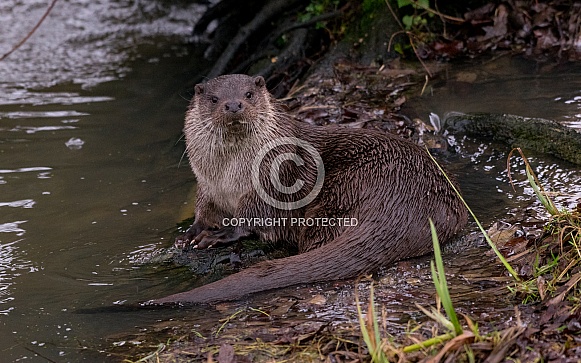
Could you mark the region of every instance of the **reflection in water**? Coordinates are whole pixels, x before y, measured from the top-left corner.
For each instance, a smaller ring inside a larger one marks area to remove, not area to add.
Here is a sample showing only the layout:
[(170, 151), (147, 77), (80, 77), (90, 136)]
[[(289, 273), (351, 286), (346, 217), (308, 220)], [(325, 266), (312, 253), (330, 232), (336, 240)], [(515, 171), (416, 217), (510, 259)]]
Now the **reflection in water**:
[(6, 207), (4, 206), (11, 207), (33, 208), (32, 207), (37, 203), (34, 200), (30, 199), (24, 199), (26, 200), (21, 200), (10, 202), (0, 202), (0, 207)]
[(17, 236), (22, 236), (26, 231), (18, 226), (21, 224), (26, 222), (28, 221), (14, 221), (16, 222), (12, 222), (0, 224), (0, 233), (16, 233)]
[[(37, 32), (20, 48), (0, 63), (0, 314), (0, 349), (2, 361), (37, 360), (36, 352), (52, 361), (79, 361), (84, 354), (80, 347), (97, 353), (96, 342), (116, 330), (129, 329), (139, 324), (143, 316), (123, 316), (99, 317), (73, 314), (77, 308), (127, 301), (134, 302), (161, 295), (164, 275), (152, 274), (145, 278), (135, 256), (160, 247), (166, 241), (169, 228), (178, 221), (179, 208), (191, 187), (192, 173), (186, 168), (177, 168), (183, 145), (177, 144), (188, 96), (178, 94), (183, 84), (183, 69), (190, 68), (187, 43), (196, 18), (204, 7), (196, 4), (167, 4), (163, 1), (69, 0), (59, 2)], [(46, 9), (46, 0), (1, 0), (0, 8), (0, 54), (4, 54), (27, 33)]]
[[(26, 272), (34, 272), (38, 270), (32, 267), (33, 263), (27, 260), (22, 256), (23, 252), (18, 243), (24, 239), (13, 240), (13, 237), (22, 237), (27, 231), (20, 226), (28, 221), (20, 220), (12, 222), (8, 222), (0, 218), (0, 315), (7, 315), (15, 309), (14, 303), (14, 299), (11, 295), (11, 289), (15, 282), (16, 278)], [(23, 200), (5, 201), (0, 200), (0, 212), (2, 212), (7, 208), (16, 208), (29, 209), (33, 208), (36, 203), (33, 199), (21, 199)], [(0, 174), (15, 174), (33, 172), (42, 172), (51, 170), (51, 168), (41, 167), (27, 167), (29, 168), (6, 169), (0, 170)], [(7, 182), (0, 175), (0, 185), (5, 185)], [(0, 215), (5, 215), (5, 212)]]
[(50, 118), (75, 117), (82, 116), (86, 116), (86, 113), (82, 113), (75, 111), (61, 110), (63, 111), (44, 111), (38, 112), (28, 111), (24, 111), (8, 112), (0, 113), (0, 118), (21, 119), (39, 118), (43, 117)]
[[(555, 120), (570, 127), (581, 128), (581, 67), (577, 64), (558, 65), (539, 70), (535, 62), (516, 57), (505, 56), (477, 67), (471, 65), (457, 67), (441, 76), (445, 79), (434, 82), (434, 87), (429, 94), (413, 99), (406, 104), (407, 113), (428, 121), (431, 111), (442, 117), (449, 112), (465, 112), (506, 113)], [(516, 193), (510, 185), (506, 169), (506, 160), (510, 146), (496, 144), (486, 141), (451, 135), (460, 157), (458, 173), (463, 191), (470, 205), (478, 211), (477, 215), (488, 222), (532, 204), (541, 216), (546, 214), (536, 199), (526, 179), (522, 162), (515, 156), (511, 162), (511, 169), (516, 188)], [(571, 209), (581, 202), (581, 172), (578, 167), (546, 155), (535, 155), (525, 152), (545, 189), (556, 193), (554, 198), (558, 207)], [(475, 79), (467, 83), (465, 79)]]
[[(507, 168), (507, 158), (510, 148), (505, 144), (490, 143), (486, 144), (473, 138), (464, 137), (455, 141), (458, 160), (454, 168), (460, 179), (463, 193), (469, 205), (477, 211), (476, 215), (483, 221), (488, 223), (508, 215), (522, 216), (523, 208), (531, 208), (536, 211), (539, 217), (547, 216), (547, 213), (537, 198), (526, 177), (525, 166), (520, 156), (513, 155), (510, 163), (511, 175), (509, 179)], [(576, 166), (547, 155), (528, 154), (524, 151), (542, 186), (550, 195), (558, 209), (574, 210), (581, 201), (581, 186), (578, 182), (581, 178), (581, 170)], [(511, 178), (514, 188), (511, 184)]]
[[(5, 95), (0, 101), (0, 105), (30, 105), (35, 106), (55, 104), (66, 105), (82, 104), (86, 103), (97, 102), (112, 101), (112, 97), (96, 96), (92, 97), (82, 96), (76, 93), (64, 92), (36, 92), (19, 89)], [(29, 112), (27, 112), (25, 117), (35, 116)], [(9, 117), (15, 113), (10, 113), (5, 117)]]
[[(58, 2), (37, 32), (16, 52), (0, 63), (0, 72), (3, 82), (0, 83), (0, 93), (21, 95), (22, 98), (37, 97), (33, 94), (27, 95), (29, 89), (63, 84), (72, 82), (87, 88), (125, 76), (131, 70), (125, 62), (135, 57), (137, 46), (146, 43), (152, 44), (150, 38), (157, 36), (174, 36), (178, 40), (182, 40), (190, 34), (196, 14), (203, 8), (196, 4), (183, 5), (175, 4), (164, 4), (154, 1), (72, 0)], [(48, 3), (44, 0), (3, 0), (0, 4), (0, 54), (4, 54), (26, 35), (46, 10)], [(61, 99), (67, 96), (63, 95), (55, 95)]]
[(4, 170), (0, 169), (0, 174), (7, 173), (21, 173), (25, 172), (44, 171), (49, 171), (53, 169), (49, 167), (22, 167), (24, 168), (20, 168), (12, 170)]
[[(14, 299), (11, 295), (10, 289), (14, 283), (16, 278), (26, 272), (35, 272), (39, 270), (33, 266), (33, 263), (22, 258), (22, 253), (19, 249), (18, 244), (22, 239), (7, 243), (0, 243), (0, 315), (7, 315), (16, 308), (14, 303)], [(22, 236), (26, 231), (18, 226), (27, 221), (16, 221), (16, 222), (0, 224), (0, 233), (13, 233), (17, 236)]]
[[(570, 127), (581, 130), (581, 113), (579, 113), (572, 115), (564, 115), (563, 117), (564, 121), (562, 123)], [(555, 100), (557, 102), (563, 102), (567, 105), (575, 105), (577, 108), (577, 112), (581, 112), (581, 99), (581, 95), (578, 95), (571, 98), (563, 100), (563, 97), (556, 97)], [(577, 93), (581, 93), (580, 89)]]
[[(561, 161), (545, 157), (541, 158), (532, 156), (529, 160), (541, 183), (555, 203), (558, 209), (574, 210), (578, 204), (581, 204), (581, 186), (578, 182), (581, 178), (581, 171), (575, 167), (566, 168), (560, 165)], [(506, 191), (511, 197), (515, 197), (517, 201), (529, 201), (534, 200), (536, 208), (544, 213), (543, 208), (537, 200), (535, 194), (526, 177), (525, 168), (524, 164), (521, 159), (515, 159), (511, 164), (511, 169), (518, 172), (518, 176), (514, 184), (520, 190), (516, 193), (511, 189)], [(505, 169), (497, 180), (498, 180), (508, 185), (508, 176)], [(515, 179), (515, 175), (513, 171), (513, 180)]]
[(28, 134), (33, 134), (37, 132), (48, 131), (70, 130), (76, 129), (78, 127), (68, 126), (47, 126), (33, 127), (21, 126), (17, 126), (7, 131), (15, 132), (24, 131)]
[[(450, 111), (469, 112), (508, 113), (523, 116), (545, 118), (579, 127), (581, 120), (581, 65), (573, 63), (556, 65), (539, 69), (538, 63), (518, 57), (504, 56), (476, 67), (468, 65), (464, 66), (454, 66), (454, 70), (441, 75), (442, 79), (434, 82), (432, 87), (425, 95), (414, 100), (405, 106), (419, 114), (424, 120), (428, 120), (428, 113), (433, 112), (441, 116)], [(466, 79), (475, 80), (468, 83)]]

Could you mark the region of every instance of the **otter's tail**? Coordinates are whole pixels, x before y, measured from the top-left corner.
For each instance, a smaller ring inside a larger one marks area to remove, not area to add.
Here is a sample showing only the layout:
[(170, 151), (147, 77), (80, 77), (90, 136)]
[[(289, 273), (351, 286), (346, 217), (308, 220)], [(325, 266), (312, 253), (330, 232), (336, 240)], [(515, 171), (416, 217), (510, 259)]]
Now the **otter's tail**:
[[(409, 256), (398, 256), (397, 252), (405, 246), (396, 246), (389, 243), (368, 241), (366, 246), (361, 246), (362, 241), (360, 228), (354, 228), (345, 232), (336, 239), (325, 245), (310, 251), (297, 255), (281, 259), (263, 262), (220, 280), (185, 292), (172, 295), (152, 301), (153, 304), (177, 303), (207, 303), (228, 300), (236, 300), (252, 293), (299, 284), (310, 283), (351, 278), (376, 269), (381, 266)], [(370, 251), (374, 246), (379, 246), (384, 251)], [(387, 235), (387, 241), (392, 241)]]

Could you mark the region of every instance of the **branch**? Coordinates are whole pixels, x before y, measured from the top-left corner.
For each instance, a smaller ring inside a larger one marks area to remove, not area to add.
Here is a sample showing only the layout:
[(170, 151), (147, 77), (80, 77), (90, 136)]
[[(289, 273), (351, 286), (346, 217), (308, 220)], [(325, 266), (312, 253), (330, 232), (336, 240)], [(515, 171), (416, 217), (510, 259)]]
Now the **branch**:
[(0, 56), (0, 61), (4, 60), (6, 58), (24, 44), (33, 34), (40, 26), (49, 14), (53, 8), (57, 1), (58, 0), (53, 0), (44, 14), (38, 22), (30, 32), (17, 44), (8, 52), (6, 53), (1, 57)]
[(337, 10), (327, 13), (316, 16), (312, 18), (307, 21), (300, 23), (296, 23), (283, 29), (276, 34), (275, 39), (293, 30), (300, 28), (308, 27), (322, 21), (328, 20), (339, 16), (343, 15), (345, 9), (350, 4), (346, 4), (348, 5), (342, 9)]

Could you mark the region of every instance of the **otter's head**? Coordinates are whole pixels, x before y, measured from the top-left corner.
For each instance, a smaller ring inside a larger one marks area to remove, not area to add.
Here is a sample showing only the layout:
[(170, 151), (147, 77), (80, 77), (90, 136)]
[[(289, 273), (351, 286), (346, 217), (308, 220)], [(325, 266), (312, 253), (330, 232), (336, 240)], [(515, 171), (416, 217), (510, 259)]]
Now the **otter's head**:
[(261, 119), (272, 113), (270, 95), (266, 89), (264, 77), (259, 76), (255, 77), (239, 74), (221, 76), (195, 86), (195, 94), (190, 112), (190, 122), (202, 124), (192, 125), (200, 130), (204, 130), (221, 135), (227, 139), (231, 136), (237, 138), (244, 137), (252, 133), (260, 133)]

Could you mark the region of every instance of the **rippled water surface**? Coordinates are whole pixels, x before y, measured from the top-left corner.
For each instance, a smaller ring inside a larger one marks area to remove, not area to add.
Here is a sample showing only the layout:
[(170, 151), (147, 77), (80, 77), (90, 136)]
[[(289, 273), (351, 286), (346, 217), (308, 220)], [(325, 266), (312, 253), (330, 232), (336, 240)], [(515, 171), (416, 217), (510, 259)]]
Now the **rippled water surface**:
[[(428, 87), (425, 95), (414, 99), (406, 105), (410, 114), (418, 116), (427, 122), (430, 111), (442, 116), (449, 112), (483, 112), (500, 114), (504, 113), (555, 120), (565, 125), (581, 131), (581, 66), (577, 64), (541, 64), (517, 57), (506, 56), (486, 62), (481, 65), (449, 66), (449, 70), (444, 72)], [(506, 167), (509, 146), (502, 144), (490, 144), (490, 140), (460, 138), (456, 140), (459, 146), (460, 154), (457, 167), (464, 194), (479, 216), (488, 222), (514, 213), (516, 209), (533, 204), (543, 214), (524, 175), (522, 163), (515, 156), (511, 162), (512, 175), (517, 189), (511, 188)], [(581, 176), (580, 167), (545, 155), (537, 155), (527, 150), (527, 155), (539, 178), (547, 190), (557, 193), (554, 197), (560, 208), (574, 208), (581, 200)]]
[[(163, 294), (165, 277), (138, 265), (143, 257), (165, 242), (167, 230), (183, 218), (180, 212), (194, 180), (186, 163), (178, 167), (183, 149), (179, 144), (183, 115), (189, 96), (184, 88), (187, 69), (193, 69), (187, 41), (199, 9), (192, 5), (164, 5), (151, 1), (79, 0), (60, 0), (40, 29), (22, 47), (0, 63), (0, 350), (3, 361), (46, 361), (42, 356), (57, 361), (77, 361), (84, 357), (81, 347), (95, 351), (100, 339), (117, 330), (132, 329), (141, 318), (136, 314), (101, 316), (75, 314), (77, 308), (142, 300)], [(4, 54), (31, 29), (47, 8), (49, 0), (5, 0), (0, 3), (0, 54)]]
[[(189, 274), (165, 271), (163, 266), (141, 265), (141, 261), (162, 246), (168, 246), (169, 229), (188, 214), (185, 204), (194, 180), (187, 164), (179, 165), (183, 148), (178, 141), (189, 96), (183, 85), (196, 61), (190, 46), (185, 45), (199, 10), (195, 5), (170, 5), (153, 1), (119, 0), (61, 0), (36, 34), (20, 49), (0, 63), (0, 350), (3, 361), (71, 361), (103, 359), (98, 353), (107, 337), (153, 324), (157, 320), (202, 315), (216, 322), (222, 316), (214, 311), (183, 310), (79, 314), (78, 309), (140, 301), (182, 290), (189, 286)], [(539, 69), (530, 63), (492, 63), (464, 79), (454, 74), (434, 87), (432, 94), (416, 100), (412, 105), (425, 119), (428, 112), (466, 111), (503, 112), (556, 119), (577, 126), (581, 115), (581, 76), (576, 68)], [(468, 199), (488, 220), (508, 214), (520, 203), (529, 203), (531, 191), (513, 192), (508, 185), (504, 165), (507, 150), (467, 141), (455, 168)], [(0, 55), (6, 52), (25, 35), (47, 8), (49, 0), (3, 0), (0, 5)], [(542, 180), (568, 195), (560, 197), (562, 205), (571, 206), (581, 199), (578, 167), (536, 155), (533, 159)]]

